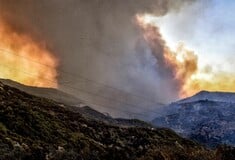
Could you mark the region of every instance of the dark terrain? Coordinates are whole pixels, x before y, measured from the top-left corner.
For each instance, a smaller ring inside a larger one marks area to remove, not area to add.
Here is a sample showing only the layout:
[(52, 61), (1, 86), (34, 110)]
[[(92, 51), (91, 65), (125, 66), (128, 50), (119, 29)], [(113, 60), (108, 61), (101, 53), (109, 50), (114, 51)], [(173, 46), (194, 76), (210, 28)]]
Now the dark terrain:
[(99, 160), (104, 160), (108, 159), (113, 160), (117, 159), (130, 160), (134, 159), (143, 160), (213, 160), (217, 156), (218, 159), (226, 159), (226, 156), (233, 160), (234, 148), (222, 147), (215, 151), (209, 150), (192, 141), (182, 138), (169, 129), (165, 129), (146, 127), (121, 127), (110, 125), (84, 117), (79, 113), (73, 112), (67, 109), (65, 105), (63, 106), (51, 100), (30, 95), (17, 89), (4, 85), (0, 82), (0, 160), (30, 159), (52, 159), (57, 160), (64, 159)]
[(53, 101), (48, 99), (33, 96), (14, 88), (4, 85), (0, 83), (0, 158), (4, 160), (19, 159), (103, 159), (181, 159), (196, 159), (212, 159), (214, 152), (206, 149), (194, 142), (180, 137), (172, 131), (167, 129), (127, 127), (119, 127), (110, 125), (100, 122), (84, 118), (81, 114), (70, 111)]
[(0, 83), (1, 82), (6, 85), (13, 87), (25, 92), (33, 95), (50, 99), (54, 100), (54, 101), (69, 105), (75, 106), (79, 105), (78, 106), (83, 102), (81, 100), (69, 94), (59, 90), (52, 88), (45, 88), (29, 86), (25, 85), (9, 79), (0, 79)]
[(36, 96), (50, 99), (55, 101), (59, 103), (57, 104), (64, 107), (64, 103), (68, 109), (74, 112), (77, 112), (81, 114), (85, 117), (92, 120), (101, 121), (108, 124), (122, 126), (132, 126), (147, 127), (151, 127), (153, 126), (148, 123), (144, 122), (137, 119), (114, 118), (106, 114), (99, 112), (91, 107), (84, 104), (83, 101), (78, 98), (74, 97), (74, 96), (64, 92), (57, 89), (49, 88), (42, 88), (29, 86), (7, 79), (0, 79), (0, 83), (1, 82), (6, 85), (16, 88), (29, 94), (31, 94)]
[(154, 125), (162, 127), (170, 128), (172, 129), (181, 135), (196, 141), (209, 147), (215, 148), (219, 145), (224, 144), (235, 146), (235, 93), (211, 92), (202, 91), (195, 95), (189, 98), (173, 103), (166, 107), (166, 115), (155, 118), (152, 122)]

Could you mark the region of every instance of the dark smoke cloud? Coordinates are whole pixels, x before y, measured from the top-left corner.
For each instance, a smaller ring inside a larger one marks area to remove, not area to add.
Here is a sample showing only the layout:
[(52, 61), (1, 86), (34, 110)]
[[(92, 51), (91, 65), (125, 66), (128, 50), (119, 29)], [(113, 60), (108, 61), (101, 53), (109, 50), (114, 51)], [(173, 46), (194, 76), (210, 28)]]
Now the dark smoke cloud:
[[(68, 91), (86, 99), (92, 103), (117, 108), (139, 112), (139, 107), (153, 107), (158, 105), (145, 99), (150, 99), (155, 102), (163, 102), (165, 103), (177, 98), (178, 91), (172, 81), (171, 76), (161, 70), (161, 59), (154, 58), (151, 50), (143, 38), (141, 32), (134, 22), (134, 18), (137, 13), (152, 13), (158, 16), (162, 16), (172, 11), (178, 11), (181, 6), (190, 4), (196, 0), (39, 0), (0, 0), (0, 16), (19, 32), (25, 32), (40, 40), (45, 40), (48, 45), (61, 60), (60, 69), (74, 74), (77, 78), (81, 75), (97, 82), (101, 82), (131, 93), (135, 95), (141, 95), (148, 98), (143, 99), (139, 97), (127, 95), (112, 88), (102, 87), (101, 85), (88, 82), (83, 79), (78, 79), (61, 72), (58, 79), (61, 83), (61, 88), (64, 89), (63, 82), (68, 82), (74, 87), (81, 88), (89, 93)], [(97, 95), (110, 98), (109, 100), (91, 95), (91, 92)], [(162, 48), (159, 44), (159, 52), (162, 52)], [(126, 104), (121, 103), (110, 99), (115, 99)], [(114, 113), (116, 111), (110, 108), (110, 112)], [(131, 106), (126, 103), (135, 104)], [(165, 74), (169, 76), (162, 76)]]

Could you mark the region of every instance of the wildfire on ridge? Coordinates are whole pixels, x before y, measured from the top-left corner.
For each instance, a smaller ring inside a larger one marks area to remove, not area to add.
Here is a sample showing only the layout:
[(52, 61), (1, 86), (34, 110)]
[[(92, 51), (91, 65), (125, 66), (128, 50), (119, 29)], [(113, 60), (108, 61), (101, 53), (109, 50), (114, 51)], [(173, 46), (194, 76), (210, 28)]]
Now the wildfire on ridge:
[[(192, 51), (186, 48), (183, 43), (179, 43), (178, 47), (175, 51), (167, 45), (160, 32), (158, 26), (155, 21), (157, 17), (147, 14), (142, 15), (137, 15), (136, 20), (138, 25), (141, 29), (143, 33), (144, 38), (149, 44), (151, 48), (155, 54), (162, 54), (163, 60), (166, 66), (173, 72), (174, 76), (174, 80), (178, 82), (179, 86), (179, 96), (182, 98), (190, 96), (202, 90), (214, 91), (235, 92), (235, 73), (230, 73), (223, 71), (214, 71), (212, 66), (208, 66), (201, 68), (198, 65), (198, 56)], [(159, 44), (163, 51), (161, 52), (155, 50), (159, 50)], [(154, 55), (158, 57), (158, 55)]]
[(24, 84), (27, 85), (41, 87), (57, 87), (57, 73), (56, 69), (58, 64), (58, 60), (53, 56), (45, 46), (41, 43), (34, 41), (29, 35), (15, 32), (7, 23), (0, 19), (0, 78), (11, 79)]

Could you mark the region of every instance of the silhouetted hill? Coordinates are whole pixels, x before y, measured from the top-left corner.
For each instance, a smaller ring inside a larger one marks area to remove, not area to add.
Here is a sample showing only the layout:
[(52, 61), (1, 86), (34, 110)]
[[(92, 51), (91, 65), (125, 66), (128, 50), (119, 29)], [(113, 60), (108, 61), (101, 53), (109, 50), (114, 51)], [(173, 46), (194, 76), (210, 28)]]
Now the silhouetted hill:
[(66, 104), (68, 104), (63, 106), (74, 112), (77, 112), (81, 114), (87, 118), (92, 119), (114, 125), (131, 126), (152, 127), (151, 124), (135, 119), (131, 119), (113, 118), (110, 116), (106, 114), (100, 112), (82, 103), (82, 101), (75, 97), (69, 94), (63, 92), (57, 89), (49, 88), (44, 88), (27, 86), (11, 80), (7, 79), (0, 79), (0, 81), (4, 84), (11, 86), (26, 92), (33, 95), (45, 98), (51, 99), (58, 102), (63, 103), (60, 105)]
[(0, 79), (0, 83), (1, 81), (2, 83), (13, 87), (21, 90), (30, 94), (37, 96), (51, 99), (56, 101), (62, 103), (69, 105), (78, 105), (82, 102), (79, 99), (69, 94), (64, 92), (57, 89), (51, 88), (45, 88), (37, 87), (27, 86), (23, 84), (7, 79)]
[(109, 125), (104, 123), (86, 118), (80, 114), (68, 110), (66, 106), (61, 105), (51, 100), (30, 95), (17, 89), (4, 85), (0, 83), (0, 160), (27, 159), (71, 159), (104, 160), (108, 159), (113, 160), (130, 160), (134, 159), (139, 160), (149, 159), (166, 160), (209, 160), (214, 159), (215, 154), (214, 151), (207, 150), (195, 142), (182, 138), (169, 129), (134, 127), (121, 127)]
[(126, 127), (152, 127), (150, 128), (154, 127), (149, 123), (136, 119), (130, 119), (118, 118), (114, 118), (109, 115), (106, 112), (106, 114), (99, 112), (88, 106), (79, 107), (67, 106), (65, 106), (71, 110), (71, 111), (80, 113), (81, 114), (85, 117), (89, 119), (103, 122), (107, 124), (119, 126)]

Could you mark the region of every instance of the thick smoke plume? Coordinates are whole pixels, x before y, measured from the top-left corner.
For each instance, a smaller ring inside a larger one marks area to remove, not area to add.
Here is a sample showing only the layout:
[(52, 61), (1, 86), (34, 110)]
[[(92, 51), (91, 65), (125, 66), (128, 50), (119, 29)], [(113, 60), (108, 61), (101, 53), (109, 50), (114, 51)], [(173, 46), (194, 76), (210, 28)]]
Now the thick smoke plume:
[(186, 86), (192, 75), (194, 75), (198, 70), (198, 58), (196, 54), (195, 55), (193, 51), (187, 50), (184, 46), (184, 44), (180, 43), (176, 51), (175, 52), (170, 49), (166, 44), (161, 35), (158, 27), (150, 22), (147, 22), (146, 19), (148, 19), (148, 15), (137, 15), (136, 20), (137, 18), (137, 22), (142, 29), (144, 36), (144, 37), (150, 46), (152, 50), (153, 55), (155, 56), (158, 61), (158, 66), (157, 66), (162, 73), (167, 73), (168, 79), (169, 79), (173, 80), (171, 84), (176, 84), (174, 85), (178, 88), (175, 89), (179, 91), (180, 96), (185, 97), (183, 96), (187, 96), (188, 92)]
[[(121, 109), (137, 112), (149, 109), (143, 107), (156, 107), (158, 102), (166, 103), (177, 98), (181, 84), (179, 80), (174, 81), (180, 77), (187, 78), (190, 73), (186, 72), (180, 72), (173, 76), (176, 71), (169, 68), (173, 67), (189, 67), (193, 70), (195, 66), (191, 65), (191, 57), (186, 57), (187, 61), (182, 66), (164, 61), (164, 57), (167, 50), (161, 37), (151, 37), (151, 35), (142, 35), (142, 31), (138, 25), (136, 25), (135, 18), (137, 14), (151, 13), (157, 16), (162, 16), (172, 11), (177, 12), (182, 6), (189, 5), (196, 0), (118, 0), (43, 0), (0, 0), (0, 17), (15, 29), (16, 32), (29, 34), (36, 39), (45, 41), (48, 47), (60, 60), (60, 68), (58, 68), (60, 88), (66, 90), (99, 106), (112, 106), (109, 111), (113, 113)], [(154, 55), (152, 46), (145, 40), (150, 38), (154, 38)], [(152, 32), (158, 33), (157, 28), (151, 28)], [(74, 88), (67, 88), (68, 84)], [(168, 57), (169, 60), (176, 57)], [(111, 88), (106, 86), (113, 86)]]
[[(214, 69), (215, 65), (210, 64), (206, 66), (200, 67), (199, 68), (198, 57), (193, 51), (189, 50), (185, 47), (183, 43), (179, 43), (177, 50), (173, 50), (167, 46), (166, 42), (163, 39), (156, 22), (157, 16), (148, 14), (144, 14), (142, 15), (137, 15), (136, 20), (137, 18), (137, 23), (142, 29), (143, 34), (145, 39), (148, 43), (151, 49), (153, 54), (158, 61), (159, 66), (155, 66), (161, 68), (162, 73), (168, 73), (168, 75), (172, 80), (172, 84), (175, 83), (176, 88), (179, 92), (180, 97), (184, 97), (191, 96), (196, 93), (202, 90), (215, 91), (221, 91), (228, 92), (235, 91), (234, 84), (235, 80), (234, 73), (222, 70)], [(235, 64), (230, 64), (231, 67)], [(225, 62), (228, 63), (229, 61)]]

